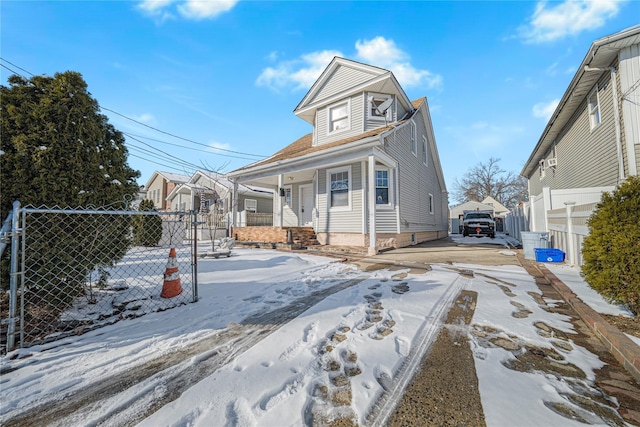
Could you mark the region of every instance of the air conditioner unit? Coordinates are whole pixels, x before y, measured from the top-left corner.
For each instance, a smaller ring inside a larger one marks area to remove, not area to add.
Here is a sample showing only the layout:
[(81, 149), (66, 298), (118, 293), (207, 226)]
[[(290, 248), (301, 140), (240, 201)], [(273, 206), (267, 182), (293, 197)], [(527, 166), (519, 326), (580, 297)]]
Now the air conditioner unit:
[(550, 167), (556, 167), (557, 165), (557, 159), (555, 158), (549, 158), (547, 161), (547, 166)]

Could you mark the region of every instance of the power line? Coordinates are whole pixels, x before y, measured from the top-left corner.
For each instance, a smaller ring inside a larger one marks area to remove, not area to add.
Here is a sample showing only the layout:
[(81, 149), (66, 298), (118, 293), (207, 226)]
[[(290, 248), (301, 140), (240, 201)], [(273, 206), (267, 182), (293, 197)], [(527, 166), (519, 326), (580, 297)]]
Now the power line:
[(22, 77), (26, 79), (26, 77), (12, 69), (3, 64), (0, 64), (0, 67), (2, 67), (10, 71), (14, 74)]
[[(186, 166), (194, 167), (196, 170), (199, 166), (182, 159), (178, 158), (171, 154), (164, 151), (158, 149), (132, 136), (132, 139), (165, 155), (169, 159), (176, 160)], [(138, 149), (146, 152), (157, 157), (161, 157), (156, 153), (139, 147), (135, 147)]]
[[(1, 57), (0, 56), (0, 60), (4, 61), (17, 68), (25, 72), (30, 75), (35, 77), (35, 75), (15, 64)], [(16, 74), (20, 74), (12, 70), (10, 70)], [(4, 67), (8, 69), (10, 69), (6, 67), (6, 66)], [(22, 77), (24, 77), (23, 75)]]
[[(126, 132), (121, 132), (132, 139), (139, 138), (144, 138), (144, 139), (164, 144), (186, 149), (209, 154), (216, 154), (209, 151), (182, 145), (152, 138), (151, 137), (133, 134)], [(245, 157), (228, 155), (224, 155), (222, 156), (241, 159), (255, 161), (255, 159)], [(205, 144), (198, 143), (196, 144), (201, 145), (210, 149), (214, 149), (216, 148)], [(221, 155), (220, 153), (215, 155)]]
[(110, 109), (103, 106), (100, 106), (101, 109), (111, 112), (136, 123), (156, 131), (178, 139), (195, 144), (199, 145), (203, 145), (216, 150), (247, 156), (251, 156), (260, 159), (266, 158), (267, 156), (241, 152), (237, 151), (231, 150), (215, 147), (194, 141), (190, 139), (179, 136), (156, 128), (122, 114)]
[[(243, 156), (248, 156), (251, 158), (233, 156), (224, 154), (217, 154), (219, 155), (246, 160), (265, 159), (267, 156), (248, 153), (215, 147), (205, 144), (183, 137), (171, 133), (154, 127), (134, 119), (116, 111), (105, 107), (98, 103), (98, 106), (103, 110), (108, 111), (126, 119), (166, 135), (194, 144), (207, 147), (212, 150), (216, 150), (236, 154)], [(0, 56), (0, 60), (4, 61), (23, 71), (32, 76), (36, 76), (34, 74), (25, 69), (20, 67), (5, 59)], [(12, 72), (26, 78), (26, 77), (18, 73), (4, 65), (0, 64), (2, 67), (6, 68)], [(164, 142), (170, 144), (172, 143)], [(182, 146), (184, 148), (188, 148), (183, 146)], [(130, 136), (130, 134), (126, 134)]]

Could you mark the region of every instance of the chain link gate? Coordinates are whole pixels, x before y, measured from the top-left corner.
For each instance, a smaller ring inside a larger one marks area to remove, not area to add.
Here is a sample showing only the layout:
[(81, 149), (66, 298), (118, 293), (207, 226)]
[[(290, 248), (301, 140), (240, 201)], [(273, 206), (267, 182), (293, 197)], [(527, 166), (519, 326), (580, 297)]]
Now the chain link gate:
[(4, 294), (2, 304), (2, 335), (6, 337), (6, 351), (46, 343), (71, 335), (77, 335), (128, 318), (132, 318), (197, 301), (197, 263), (196, 218), (193, 212), (152, 212), (109, 209), (70, 209), (21, 207), (18, 202), (14, 206), (11, 234), (11, 270), (8, 300)]

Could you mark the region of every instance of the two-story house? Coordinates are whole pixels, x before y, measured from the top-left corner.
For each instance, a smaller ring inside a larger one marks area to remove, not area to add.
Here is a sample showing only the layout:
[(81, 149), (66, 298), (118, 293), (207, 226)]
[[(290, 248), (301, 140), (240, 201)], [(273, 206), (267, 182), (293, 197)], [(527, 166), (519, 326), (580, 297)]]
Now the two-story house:
[(580, 253), (583, 237), (588, 234), (587, 220), (604, 192), (613, 190), (630, 175), (639, 175), (640, 150), (640, 24), (600, 39), (593, 42), (543, 132), (521, 173), (528, 180), (530, 208), (529, 225), (531, 231), (548, 232), (555, 246), (565, 251), (571, 264), (582, 264)]
[[(410, 101), (391, 71), (342, 58), (335, 57), (294, 110), (295, 115), (312, 125), (312, 131), (268, 158), (231, 172), (228, 176), (236, 185), (245, 184), (275, 189), (273, 227), (312, 227), (319, 244), (362, 247), (372, 254), (383, 248), (399, 247), (448, 236), (448, 196), (440, 163), (426, 97)], [(233, 234), (241, 240), (243, 231), (241, 227), (234, 227)]]
[(146, 198), (152, 200), (156, 209), (160, 211), (166, 211), (171, 209), (171, 205), (167, 201), (167, 197), (176, 186), (187, 182), (191, 178), (188, 176), (174, 173), (159, 171), (154, 171), (154, 172), (148, 181), (145, 187), (146, 191)]

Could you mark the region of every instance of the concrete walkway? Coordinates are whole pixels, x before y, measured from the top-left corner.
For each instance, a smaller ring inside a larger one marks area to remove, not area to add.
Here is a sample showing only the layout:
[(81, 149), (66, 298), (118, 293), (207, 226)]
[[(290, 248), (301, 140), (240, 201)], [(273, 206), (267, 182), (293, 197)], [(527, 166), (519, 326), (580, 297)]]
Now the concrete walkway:
[[(361, 269), (367, 271), (383, 268), (397, 269), (406, 268), (429, 270), (429, 264), (440, 263), (452, 263), (486, 265), (516, 265), (524, 267), (534, 278), (541, 290), (546, 287), (555, 291), (570, 307), (573, 314), (567, 313), (585, 324), (591, 335), (601, 342), (602, 346), (612, 357), (608, 357), (606, 363), (613, 365), (619, 363), (617, 376), (604, 369), (599, 375), (597, 382), (610, 394), (626, 401), (626, 408), (622, 408), (626, 419), (640, 424), (640, 394), (635, 386), (632, 390), (621, 386), (621, 371), (627, 373), (640, 385), (640, 347), (614, 326), (607, 323), (605, 319), (581, 300), (560, 280), (541, 263), (525, 260), (521, 249), (510, 249), (496, 245), (483, 244), (477, 245), (457, 245), (450, 237), (404, 248), (396, 249), (358, 260), (351, 261)], [(599, 349), (593, 349), (598, 353)]]

